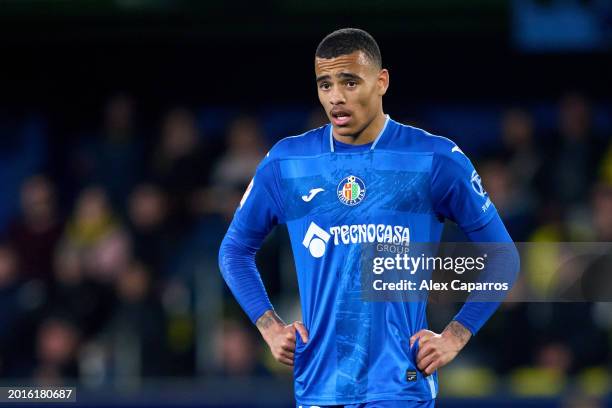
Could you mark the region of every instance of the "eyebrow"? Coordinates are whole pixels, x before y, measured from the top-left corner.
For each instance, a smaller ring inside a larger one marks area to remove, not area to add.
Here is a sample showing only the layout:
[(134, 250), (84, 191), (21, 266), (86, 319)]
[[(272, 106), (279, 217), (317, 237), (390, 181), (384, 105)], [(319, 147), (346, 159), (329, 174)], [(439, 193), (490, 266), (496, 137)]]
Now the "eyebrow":
[[(360, 80), (362, 79), (359, 75), (351, 73), (345, 72), (341, 72), (336, 75), (336, 77), (343, 79), (349, 79)], [(318, 82), (331, 79), (331, 75), (325, 74), (327, 75), (323, 75), (316, 78), (316, 82)]]

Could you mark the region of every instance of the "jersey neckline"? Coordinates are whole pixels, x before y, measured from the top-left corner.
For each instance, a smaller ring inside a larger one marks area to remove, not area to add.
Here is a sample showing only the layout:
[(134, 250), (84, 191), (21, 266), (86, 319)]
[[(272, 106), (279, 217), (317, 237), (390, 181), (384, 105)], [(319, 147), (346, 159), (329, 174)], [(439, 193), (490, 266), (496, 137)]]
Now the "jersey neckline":
[[(391, 117), (387, 114), (385, 114), (386, 119), (383, 127), (375, 139), (371, 144), (370, 150), (374, 150), (374, 149), (383, 135), (387, 127)], [(328, 140), (329, 142), (328, 147), (330, 152), (335, 153), (334, 143), (333, 130), (333, 125), (330, 123), (327, 125), (329, 129), (328, 134)], [(338, 142), (341, 143), (343, 142)]]

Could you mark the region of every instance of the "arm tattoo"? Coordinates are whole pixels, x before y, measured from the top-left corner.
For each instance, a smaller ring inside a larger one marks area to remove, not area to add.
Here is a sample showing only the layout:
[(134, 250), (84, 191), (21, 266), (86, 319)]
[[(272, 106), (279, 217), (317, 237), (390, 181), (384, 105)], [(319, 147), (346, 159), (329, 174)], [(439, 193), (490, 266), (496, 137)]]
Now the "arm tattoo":
[(462, 324), (455, 320), (453, 320), (448, 324), (444, 330), (449, 332), (459, 340), (464, 346), (468, 342), (471, 337), (471, 332), (466, 328)]
[(284, 323), (273, 310), (268, 310), (256, 321), (256, 325), (260, 330), (264, 330), (269, 328), (275, 323), (280, 323), (284, 325)]

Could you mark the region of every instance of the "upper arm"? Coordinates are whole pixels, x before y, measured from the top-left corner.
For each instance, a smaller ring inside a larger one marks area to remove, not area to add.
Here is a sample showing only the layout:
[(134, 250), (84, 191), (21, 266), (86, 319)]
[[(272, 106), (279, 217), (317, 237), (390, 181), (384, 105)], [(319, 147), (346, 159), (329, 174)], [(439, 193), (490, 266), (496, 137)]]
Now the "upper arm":
[(283, 222), (283, 206), (277, 180), (275, 162), (264, 160), (260, 165), (246, 190), (236, 211), (228, 231), (228, 235), (241, 241), (252, 247), (257, 247), (274, 226)]
[(484, 188), (480, 177), (469, 159), (451, 142), (447, 142), (435, 152), (432, 160), (431, 189), (434, 211), (440, 216), (456, 222), (464, 232), (469, 232), (482, 227), (490, 221), (497, 212)]

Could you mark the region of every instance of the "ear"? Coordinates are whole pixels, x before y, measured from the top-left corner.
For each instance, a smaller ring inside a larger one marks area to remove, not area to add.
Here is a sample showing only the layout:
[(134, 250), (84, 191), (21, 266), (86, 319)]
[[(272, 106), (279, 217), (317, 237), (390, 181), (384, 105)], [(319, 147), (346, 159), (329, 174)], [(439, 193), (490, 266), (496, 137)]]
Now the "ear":
[(379, 95), (381, 96), (385, 95), (386, 92), (389, 86), (389, 73), (387, 69), (381, 69), (378, 74), (377, 84), (378, 88)]

